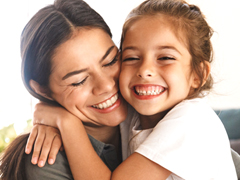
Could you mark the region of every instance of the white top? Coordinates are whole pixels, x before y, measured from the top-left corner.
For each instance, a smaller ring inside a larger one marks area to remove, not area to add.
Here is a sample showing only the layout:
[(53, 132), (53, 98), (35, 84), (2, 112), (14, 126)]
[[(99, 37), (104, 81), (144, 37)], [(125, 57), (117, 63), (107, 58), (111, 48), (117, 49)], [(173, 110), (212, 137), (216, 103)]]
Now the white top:
[(173, 173), (166, 180), (180, 180), (184, 179), (189, 180), (237, 180), (237, 177), (231, 154), (231, 151), (228, 137), (224, 127), (221, 121), (216, 114), (206, 102), (203, 99), (197, 98), (190, 100), (184, 100), (173, 108), (153, 129), (141, 130), (138, 113), (131, 108), (129, 110), (127, 119), (121, 126), (123, 144), (122, 148), (123, 154), (123, 160), (127, 158), (131, 153), (136, 152), (144, 156), (167, 169)]

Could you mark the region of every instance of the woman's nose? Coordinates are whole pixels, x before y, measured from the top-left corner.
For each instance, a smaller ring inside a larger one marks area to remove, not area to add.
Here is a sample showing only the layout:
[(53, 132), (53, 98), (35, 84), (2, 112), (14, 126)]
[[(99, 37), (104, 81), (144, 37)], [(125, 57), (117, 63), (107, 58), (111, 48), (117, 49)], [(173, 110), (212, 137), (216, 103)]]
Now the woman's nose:
[(116, 85), (116, 80), (114, 79), (115, 78), (106, 74), (105, 75), (101, 74), (99, 74), (95, 80), (95, 84), (93, 90), (93, 94), (97, 95), (101, 95), (102, 94), (112, 92), (112, 91)]

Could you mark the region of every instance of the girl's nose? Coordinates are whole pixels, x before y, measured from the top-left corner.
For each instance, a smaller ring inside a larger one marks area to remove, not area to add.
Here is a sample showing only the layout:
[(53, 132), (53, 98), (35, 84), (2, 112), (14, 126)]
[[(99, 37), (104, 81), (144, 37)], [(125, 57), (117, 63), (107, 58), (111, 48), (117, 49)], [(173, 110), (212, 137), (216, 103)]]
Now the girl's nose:
[(107, 93), (112, 92), (112, 91), (116, 85), (116, 83), (114, 77), (107, 75), (99, 74), (95, 80), (95, 82), (93, 90), (93, 94), (97, 95), (101, 95)]
[(155, 76), (154, 65), (151, 61), (149, 61), (143, 60), (143, 61), (139, 67), (137, 72), (137, 76), (141, 78), (149, 78)]

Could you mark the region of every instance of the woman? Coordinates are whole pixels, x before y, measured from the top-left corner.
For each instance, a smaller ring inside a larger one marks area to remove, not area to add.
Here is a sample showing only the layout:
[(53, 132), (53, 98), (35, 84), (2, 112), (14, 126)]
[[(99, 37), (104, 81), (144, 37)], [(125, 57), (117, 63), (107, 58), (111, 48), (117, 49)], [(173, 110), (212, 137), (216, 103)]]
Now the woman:
[[(106, 171), (109, 169), (114, 170), (121, 161), (121, 154), (119, 149), (121, 146), (119, 129), (118, 125), (126, 118), (127, 110), (127, 105), (118, 92), (118, 79), (120, 68), (120, 63), (118, 60), (118, 50), (111, 38), (111, 31), (100, 15), (88, 6), (84, 1), (78, 0), (56, 0), (53, 5), (47, 6), (36, 13), (23, 30), (21, 38), (22, 72), (23, 81), (28, 91), (35, 97), (42, 101), (61, 106), (65, 108), (74, 115), (75, 121), (80, 131), (86, 131), (90, 137), (84, 137), (89, 140), (84, 142), (83, 147), (93, 146), (97, 153), (91, 151), (85, 156), (94, 157), (98, 154), (103, 161), (96, 162), (96, 165), (104, 165), (103, 162), (107, 165)], [(31, 164), (31, 155), (25, 155), (23, 150), (29, 135), (23, 135), (13, 141), (2, 157), (0, 171), (2, 179), (73, 179), (69, 166), (73, 169), (75, 168), (74, 164), (68, 164), (65, 153), (71, 157), (71, 149), (68, 148), (68, 144), (64, 144), (65, 151), (58, 154), (55, 165), (51, 166), (46, 165), (43, 169)], [(60, 125), (63, 129), (68, 128), (67, 121)], [(90, 179), (94, 179), (100, 175), (93, 172)], [(83, 166), (81, 171), (92, 171)], [(74, 143), (62, 136), (65, 142)], [(84, 125), (78, 123), (80, 118)]]

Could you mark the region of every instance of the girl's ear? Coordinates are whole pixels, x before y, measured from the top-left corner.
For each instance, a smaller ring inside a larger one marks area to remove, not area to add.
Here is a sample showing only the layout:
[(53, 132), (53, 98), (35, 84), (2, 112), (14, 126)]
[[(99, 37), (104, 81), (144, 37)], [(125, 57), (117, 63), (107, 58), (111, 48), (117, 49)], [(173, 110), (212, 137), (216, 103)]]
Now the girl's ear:
[(210, 63), (207, 61), (204, 62), (200, 62), (202, 63), (200, 65), (203, 73), (202, 84), (200, 84), (201, 82), (200, 78), (195, 72), (194, 75), (192, 84), (192, 88), (197, 89), (195, 88), (199, 88), (200, 85), (202, 87), (206, 82), (208, 78), (210, 73), (211, 67)]
[(31, 79), (29, 82), (30, 87), (34, 90), (32, 91), (36, 91), (34, 92), (42, 96), (43, 97), (44, 97), (52, 101), (54, 100), (50, 97), (48, 89), (45, 87), (40, 86), (39, 83), (38, 83), (35, 81)]

